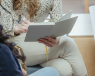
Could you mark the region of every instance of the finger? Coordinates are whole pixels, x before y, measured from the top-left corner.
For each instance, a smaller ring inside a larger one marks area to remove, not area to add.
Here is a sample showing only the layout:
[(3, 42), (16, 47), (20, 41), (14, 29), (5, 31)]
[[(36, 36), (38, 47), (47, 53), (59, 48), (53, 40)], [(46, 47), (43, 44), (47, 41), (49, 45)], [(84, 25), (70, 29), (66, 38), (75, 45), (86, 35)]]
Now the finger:
[(24, 69), (22, 69), (22, 72), (23, 76), (24, 76)]
[(43, 42), (46, 46), (51, 47), (55, 46), (53, 45), (55, 44), (49, 44), (49, 43), (45, 41), (46, 42)]
[(20, 33), (26, 33), (27, 32), (27, 28), (23, 26), (20, 28)]
[(25, 30), (29, 29), (27, 27), (23, 26), (22, 25), (21, 29)]
[(23, 69), (22, 70), (23, 76), (27, 76), (27, 72)]
[(27, 73), (28, 72), (24, 71), (24, 75), (27, 75)]
[(51, 47), (51, 46), (43, 41), (39, 40), (37, 41), (40, 43), (42, 43), (49, 47)]
[(21, 29), (20, 28), (20, 33), (26, 33), (28, 31), (25, 31)]
[(46, 36), (45, 38), (51, 42), (53, 42), (54, 44), (58, 44), (57, 43), (56, 39), (54, 39), (50, 37)]
[(33, 23), (35, 22), (31, 22), (29, 23)]
[(22, 23), (21, 26), (21, 28), (26, 28), (27, 31), (28, 27), (28, 24)]
[(31, 22), (27, 20), (23, 22), (26, 24), (29, 24)]
[(52, 46), (56, 45), (55, 44), (45, 39), (39, 39), (42, 41), (47, 45)]
[(25, 21), (22, 20), (18, 23), (21, 24)]
[(21, 19), (23, 20), (25, 24), (29, 24), (30, 22), (30, 21), (24, 18)]
[(45, 38), (51, 42), (55, 43), (56, 44), (57, 43), (56, 39), (54, 39), (50, 37), (46, 36), (48, 37)]
[(22, 19), (25, 23), (26, 19), (27, 18), (22, 18), (21, 21)]
[(18, 29), (27, 28), (29, 27), (25, 26), (25, 24), (23, 23), (18, 25)]
[(24, 22), (20, 25), (24, 26), (28, 26), (30, 24), (25, 24)]

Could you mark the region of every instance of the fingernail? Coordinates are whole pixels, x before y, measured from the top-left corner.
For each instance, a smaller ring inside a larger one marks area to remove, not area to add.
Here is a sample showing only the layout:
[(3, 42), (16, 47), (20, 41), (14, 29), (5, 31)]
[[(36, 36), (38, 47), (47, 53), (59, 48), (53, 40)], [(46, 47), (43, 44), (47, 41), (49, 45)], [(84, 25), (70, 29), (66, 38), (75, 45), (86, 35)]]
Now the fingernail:
[(28, 73), (25, 71), (24, 74), (25, 75)]

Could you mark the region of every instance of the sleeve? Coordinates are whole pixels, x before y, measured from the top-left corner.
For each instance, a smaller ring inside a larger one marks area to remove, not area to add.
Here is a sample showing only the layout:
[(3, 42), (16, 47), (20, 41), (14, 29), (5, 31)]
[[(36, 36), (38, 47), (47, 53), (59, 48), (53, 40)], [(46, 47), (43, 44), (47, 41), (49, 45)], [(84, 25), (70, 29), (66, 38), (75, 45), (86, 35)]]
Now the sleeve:
[(51, 11), (50, 12), (50, 21), (48, 22), (54, 22), (62, 17), (63, 13), (62, 6), (62, 0), (53, 0), (53, 6)]
[[(8, 12), (8, 10), (10, 10), (7, 5), (3, 2), (3, 0), (2, 1), (0, 7), (1, 16), (0, 16), (0, 23), (3, 26), (3, 32), (9, 35), (14, 36), (14, 27), (15, 27), (15, 25), (17, 25), (17, 22), (16, 21), (13, 22), (13, 18), (12, 17), (14, 15), (13, 13), (12, 14)], [(9, 4), (10, 8), (13, 8), (13, 4), (11, 0), (7, 2)], [(4, 8), (6, 8), (4, 9)], [(7, 9), (5, 10), (5, 9)], [(6, 11), (7, 10), (7, 11)]]
[(20, 70), (18, 65), (15, 59), (13, 54), (9, 48), (5, 45), (4, 44), (0, 44), (0, 76), (23, 76), (22, 73), (22, 71)]

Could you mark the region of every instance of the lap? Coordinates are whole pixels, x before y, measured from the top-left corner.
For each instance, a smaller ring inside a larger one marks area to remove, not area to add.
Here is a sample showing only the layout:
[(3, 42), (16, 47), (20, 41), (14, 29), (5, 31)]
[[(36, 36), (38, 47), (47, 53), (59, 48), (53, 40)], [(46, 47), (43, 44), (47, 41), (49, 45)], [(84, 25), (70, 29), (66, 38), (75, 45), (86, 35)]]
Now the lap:
[[(72, 72), (73, 74), (72, 69), (72, 68), (69, 62), (61, 58), (56, 58), (58, 59), (53, 59), (48, 61), (48, 66), (51, 67), (52, 67), (58, 70), (61, 76), (72, 76)], [(41, 67), (46, 67), (47, 66), (47, 62), (45, 62), (39, 65), (43, 66)]]
[[(76, 44), (72, 38), (66, 36), (62, 36), (59, 42), (55, 47), (49, 48), (48, 49), (48, 54), (49, 60), (52, 60), (56, 58), (56, 59), (59, 58), (59, 57), (64, 59), (70, 63), (74, 72), (74, 73), (78, 74), (79, 72), (82, 73), (80, 72), (85, 71), (86, 73), (86, 69), (81, 55)], [(28, 65), (32, 65), (39, 64), (45, 62), (46, 62), (47, 58), (46, 59), (46, 54), (45, 45), (41, 44), (37, 42), (24, 42), (24, 37), (25, 39), (24, 35), (23, 37), (18, 38), (18, 40), (16, 40), (18, 46), (20, 46), (23, 50), (27, 58), (26, 62)], [(78, 69), (78, 70), (75, 69), (79, 68)], [(17, 39), (16, 37), (15, 39)]]
[[(34, 62), (37, 64), (42, 63), (40, 62), (45, 62), (47, 60), (46, 56), (46, 52), (45, 45), (43, 44), (41, 44), (37, 42), (24, 42), (24, 39), (26, 34), (23, 34), (19, 36), (14, 38), (15, 43), (20, 47), (22, 48), (27, 58), (26, 63), (30, 63), (32, 66), (33, 61)], [(49, 48), (48, 49), (48, 55), (49, 59), (52, 59), (65, 56), (69, 51), (70, 51), (70, 53), (75, 53), (73, 52), (77, 50), (75, 50), (71, 51), (70, 50), (71, 46), (72, 47), (72, 43), (74, 43), (74, 41), (70, 38), (66, 36), (62, 36), (59, 42), (55, 47)], [(76, 48), (76, 44), (74, 47), (73, 45), (73, 48)]]

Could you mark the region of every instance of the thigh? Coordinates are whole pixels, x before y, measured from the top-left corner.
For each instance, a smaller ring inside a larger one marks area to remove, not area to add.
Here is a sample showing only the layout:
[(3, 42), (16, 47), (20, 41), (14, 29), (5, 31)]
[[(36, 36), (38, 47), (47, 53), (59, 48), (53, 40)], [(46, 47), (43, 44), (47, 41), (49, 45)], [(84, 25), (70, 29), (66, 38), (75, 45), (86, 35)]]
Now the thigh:
[(45, 45), (37, 42), (24, 42), (24, 41), (26, 34), (22, 34), (20, 35), (13, 38), (13, 39), (17, 46), (20, 46), (18, 47), (22, 48), (23, 51), (26, 57), (26, 65), (29, 66), (35, 65), (43, 62), (46, 61), (47, 58), (46, 57)]
[(24, 41), (26, 34), (24, 34), (26, 33), (22, 34), (18, 36), (14, 37), (14, 41), (17, 45), (17, 46), (21, 47), (26, 55), (27, 56), (35, 55), (42, 54), (46, 54), (45, 47), (45, 45), (37, 42), (26, 42)]
[[(58, 59), (53, 59), (48, 61), (48, 66), (51, 67), (52, 67), (58, 70), (59, 74), (62, 76), (72, 76), (72, 72), (73, 74), (72, 69), (72, 68), (69, 62), (61, 58), (56, 58)], [(45, 62), (39, 65), (43, 66), (41, 67), (46, 67), (47, 66), (47, 62)]]
[[(25, 53), (26, 59), (26, 65), (29, 66), (30, 66), (42, 63), (47, 61), (46, 50), (45, 45), (41, 43), (35, 42), (24, 42), (25, 36), (27, 34), (21, 34), (21, 35), (14, 38), (14, 40), (17, 45), (17, 46), (21, 47), (24, 53)], [(58, 53), (59, 49), (57, 44), (55, 47), (49, 48), (48, 46), (48, 58), (49, 56), (48, 60), (49, 59), (57, 58), (58, 57)]]
[(45, 68), (44, 68), (40, 70), (38, 70), (37, 72), (33, 72), (35, 73), (28, 75), (31, 76), (60, 76), (60, 75), (57, 70), (51, 67), (47, 67)]
[[(75, 42), (73, 41), (75, 40), (70, 39), (72, 38), (66, 37), (65, 40), (63, 36), (60, 40), (60, 49), (61, 47), (60, 51), (61, 51), (60, 57), (64, 59), (70, 63), (72, 67), (74, 75), (77, 76), (85, 76), (87, 73), (85, 65), (82, 57)], [(64, 39), (65, 41), (65, 50), (64, 47)]]

